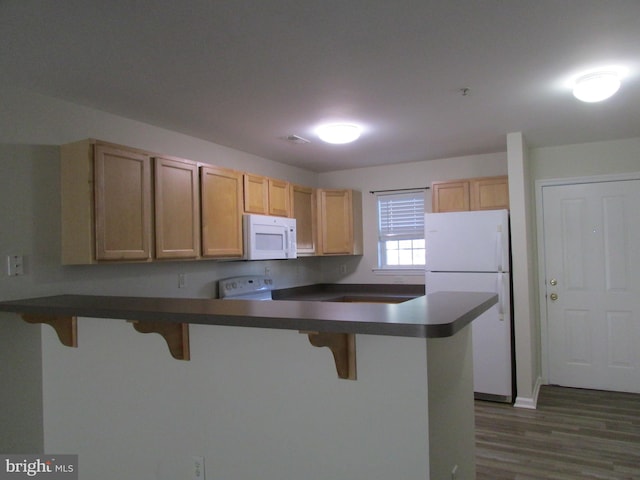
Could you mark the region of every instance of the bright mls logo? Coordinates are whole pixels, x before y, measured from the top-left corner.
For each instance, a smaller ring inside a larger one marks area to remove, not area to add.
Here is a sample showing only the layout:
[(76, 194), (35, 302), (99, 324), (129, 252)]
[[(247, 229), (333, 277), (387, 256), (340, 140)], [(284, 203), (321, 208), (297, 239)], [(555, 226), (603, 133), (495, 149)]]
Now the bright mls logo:
[(78, 455), (0, 455), (0, 480), (37, 479), (44, 478), (50, 480), (78, 480)]

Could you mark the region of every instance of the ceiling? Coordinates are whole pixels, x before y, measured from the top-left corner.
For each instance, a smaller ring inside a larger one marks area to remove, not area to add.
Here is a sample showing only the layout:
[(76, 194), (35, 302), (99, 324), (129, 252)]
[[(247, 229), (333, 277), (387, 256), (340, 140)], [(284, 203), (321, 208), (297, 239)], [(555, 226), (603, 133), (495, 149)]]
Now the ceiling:
[[(0, 84), (13, 85), (134, 119), (317, 172), (506, 151), (506, 133), (522, 131), (530, 147), (551, 146), (640, 136), (640, 1), (636, 0), (320, 0), (66, 0), (62, 1), (4, 0), (0, 2)], [(627, 73), (619, 93), (601, 104), (582, 104), (572, 97), (567, 82), (577, 74), (602, 66), (623, 66)], [(324, 145), (313, 132), (318, 123), (331, 120), (356, 122), (365, 129), (360, 140), (350, 145)], [(295, 145), (282, 139), (292, 134), (311, 140), (307, 145)]]

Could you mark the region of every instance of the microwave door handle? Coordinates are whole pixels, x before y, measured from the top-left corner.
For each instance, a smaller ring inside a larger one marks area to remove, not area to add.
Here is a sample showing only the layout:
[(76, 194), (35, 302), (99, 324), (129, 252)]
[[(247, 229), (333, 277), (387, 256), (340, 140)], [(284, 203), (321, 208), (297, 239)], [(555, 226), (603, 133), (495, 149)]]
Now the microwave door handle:
[(287, 258), (289, 256), (290, 248), (290, 237), (289, 230), (286, 226), (285, 229), (285, 250)]
[(297, 256), (296, 233), (295, 229), (291, 228), (286, 228), (287, 241), (287, 245), (288, 255), (287, 253), (288, 258), (296, 258)]

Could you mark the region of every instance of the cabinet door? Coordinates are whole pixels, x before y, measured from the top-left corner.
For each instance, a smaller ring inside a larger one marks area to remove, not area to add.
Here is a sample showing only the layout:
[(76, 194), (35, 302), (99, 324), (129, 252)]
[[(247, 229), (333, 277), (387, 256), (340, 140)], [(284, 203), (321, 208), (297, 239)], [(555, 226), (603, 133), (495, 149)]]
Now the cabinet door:
[(500, 176), (498, 177), (491, 177), (479, 178), (471, 180), (471, 210), (482, 210), (505, 209), (509, 208), (508, 176)]
[(141, 153), (110, 146), (97, 144), (95, 148), (95, 180), (96, 260), (149, 260), (151, 255), (151, 179), (150, 156)]
[(321, 234), (321, 254), (351, 254), (353, 250), (353, 224), (351, 202), (351, 190), (320, 190), (319, 195), (320, 226)]
[(267, 215), (268, 213), (268, 178), (262, 176), (245, 173), (244, 176), (244, 211), (247, 213), (251, 213)]
[(160, 259), (171, 258), (196, 258), (199, 254), (200, 240), (199, 187), (198, 168), (196, 163), (185, 160), (177, 160), (162, 158), (154, 158), (155, 200), (155, 256)]
[(466, 211), (470, 210), (470, 185), (468, 181), (454, 181), (450, 182), (432, 182), (432, 212), (436, 213), (439, 212)]
[(298, 255), (314, 255), (316, 251), (316, 194), (313, 188), (296, 185), (291, 185), (291, 199), (293, 216), (296, 220), (297, 244), (297, 249)]
[(202, 219), (201, 223), (202, 229), (202, 255), (206, 257), (241, 257), (243, 253), (242, 218), (242, 188), (243, 182), (241, 173), (232, 170), (203, 165), (201, 169), (201, 191), (202, 207), (201, 211)]
[(290, 200), (290, 186), (288, 182), (270, 178), (268, 181), (268, 209), (269, 215), (289, 217), (291, 215)]

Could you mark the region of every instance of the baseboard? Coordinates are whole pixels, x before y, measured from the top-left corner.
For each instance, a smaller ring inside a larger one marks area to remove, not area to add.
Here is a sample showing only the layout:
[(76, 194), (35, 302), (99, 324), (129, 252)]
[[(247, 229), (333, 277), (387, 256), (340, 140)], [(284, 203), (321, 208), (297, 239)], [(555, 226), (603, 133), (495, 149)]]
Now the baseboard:
[(489, 401), (503, 403), (509, 403), (509, 404), (513, 403), (511, 395), (507, 396), (490, 394), (474, 392), (474, 399), (477, 400)]
[(542, 385), (542, 378), (538, 377), (534, 386), (532, 397), (517, 396), (514, 405), (515, 408), (537, 409), (537, 403), (541, 385)]

